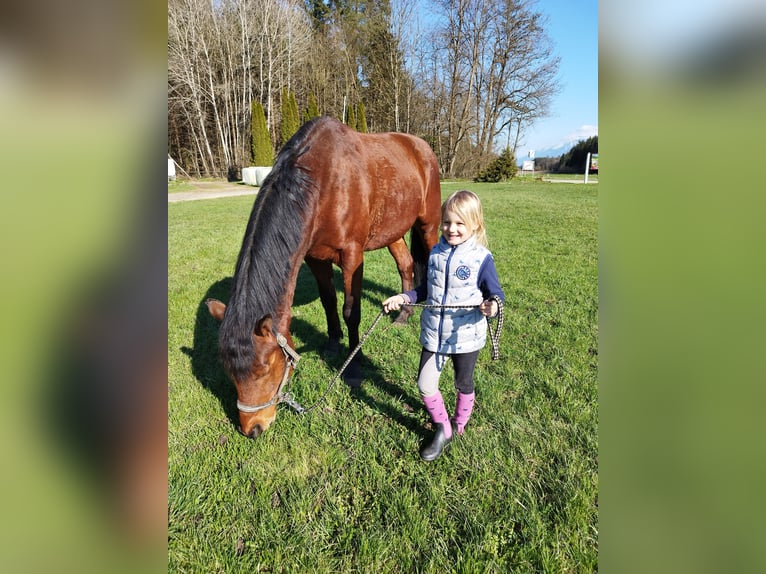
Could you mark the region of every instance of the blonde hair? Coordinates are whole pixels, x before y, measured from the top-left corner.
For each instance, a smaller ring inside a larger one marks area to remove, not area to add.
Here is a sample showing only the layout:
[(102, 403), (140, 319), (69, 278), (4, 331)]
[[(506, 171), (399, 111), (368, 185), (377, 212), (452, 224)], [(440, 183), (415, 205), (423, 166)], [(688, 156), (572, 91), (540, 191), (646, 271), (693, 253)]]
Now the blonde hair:
[(478, 196), (472, 192), (467, 190), (460, 190), (450, 195), (444, 202), (441, 209), (442, 219), (447, 211), (454, 213), (468, 225), (472, 230), (477, 242), (485, 247), (488, 247), (487, 235), (484, 222), (482, 206)]

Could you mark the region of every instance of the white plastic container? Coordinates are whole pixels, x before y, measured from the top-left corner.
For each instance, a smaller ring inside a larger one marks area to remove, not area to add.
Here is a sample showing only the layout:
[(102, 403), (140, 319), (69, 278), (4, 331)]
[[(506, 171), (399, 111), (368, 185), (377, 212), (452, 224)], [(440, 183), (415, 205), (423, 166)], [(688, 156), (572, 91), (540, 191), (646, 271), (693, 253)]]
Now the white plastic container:
[(272, 168), (270, 167), (255, 167), (256, 173), (256, 177), (257, 185), (260, 186), (264, 183), (263, 182), (269, 174)]
[(248, 185), (256, 186), (259, 184), (257, 183), (256, 170), (259, 168), (253, 167), (246, 167), (241, 169), (242, 179), (243, 182)]

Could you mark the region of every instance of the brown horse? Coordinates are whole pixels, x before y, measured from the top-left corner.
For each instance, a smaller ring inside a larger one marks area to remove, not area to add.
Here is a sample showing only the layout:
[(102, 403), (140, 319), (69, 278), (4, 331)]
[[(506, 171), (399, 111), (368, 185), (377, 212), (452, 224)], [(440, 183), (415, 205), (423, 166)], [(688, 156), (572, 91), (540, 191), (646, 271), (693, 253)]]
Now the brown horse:
[[(427, 142), (403, 133), (360, 134), (328, 116), (307, 122), (283, 147), (273, 168), (258, 192), (238, 257), (228, 306), (212, 298), (206, 302), (211, 315), (221, 321), (219, 344), (223, 365), (237, 389), (241, 433), (255, 438), (275, 420), (277, 397), (295, 365), (292, 339), (290, 335), (291, 307), (301, 262), (305, 260), (317, 282), (328, 325), (329, 347), (339, 349), (342, 334), (333, 279), (333, 263), (342, 270), (344, 294), (343, 315), (348, 331), (350, 350), (358, 345), (364, 252), (387, 247), (397, 263), (404, 291), (422, 278), (430, 249), (437, 242), (440, 225), (440, 186), (437, 159)], [(359, 360), (356, 356), (343, 375), (348, 386), (359, 386), (362, 377)], [(411, 250), (407, 250), (404, 237), (409, 229)]]

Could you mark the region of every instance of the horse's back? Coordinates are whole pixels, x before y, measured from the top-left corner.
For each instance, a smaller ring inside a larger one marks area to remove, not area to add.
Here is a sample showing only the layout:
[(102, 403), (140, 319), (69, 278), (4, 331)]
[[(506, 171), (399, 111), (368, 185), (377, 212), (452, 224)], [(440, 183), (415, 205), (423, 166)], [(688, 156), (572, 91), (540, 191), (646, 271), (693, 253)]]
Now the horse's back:
[(319, 202), (315, 225), (315, 241), (317, 245), (312, 254), (318, 258), (327, 258), (328, 253), (354, 242), (365, 250), (372, 250), (384, 247), (403, 237), (417, 220), (437, 218), (440, 199), (438, 164), (431, 148), (424, 140), (408, 134), (393, 132), (364, 134), (355, 131), (333, 118), (320, 118), (312, 131), (309, 150), (299, 160), (311, 175), (316, 187)]
[[(422, 189), (435, 177), (438, 183), (438, 163), (432, 148), (422, 139), (410, 134), (395, 132), (373, 133), (359, 133), (332, 117), (323, 117), (318, 119), (312, 132), (312, 149), (305, 161), (314, 164), (312, 173), (319, 173), (357, 183), (374, 182), (375, 178), (386, 182), (399, 180), (404, 181), (416, 179)], [(332, 185), (326, 185), (326, 192), (335, 192)], [(316, 164), (321, 164), (321, 168), (317, 170)]]

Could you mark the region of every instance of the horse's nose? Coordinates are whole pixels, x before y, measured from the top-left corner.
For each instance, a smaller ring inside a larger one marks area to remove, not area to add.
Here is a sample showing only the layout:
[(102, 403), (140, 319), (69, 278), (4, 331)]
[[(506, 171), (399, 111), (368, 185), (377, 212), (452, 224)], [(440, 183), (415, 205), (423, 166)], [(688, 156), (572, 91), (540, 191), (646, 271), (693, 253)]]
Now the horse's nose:
[(238, 426), (237, 428), (240, 433), (248, 438), (254, 439), (258, 437), (264, 430), (262, 426), (256, 423), (248, 433), (245, 433), (242, 425)]

